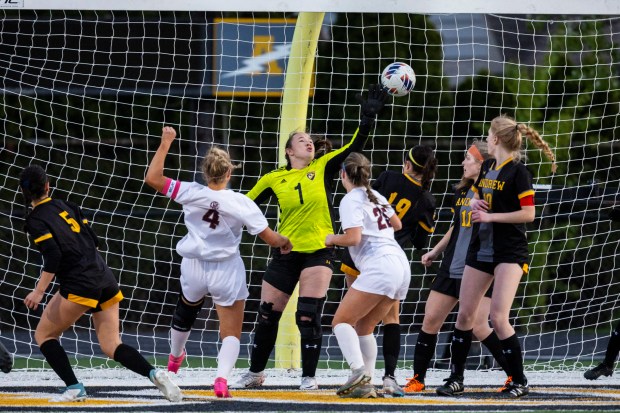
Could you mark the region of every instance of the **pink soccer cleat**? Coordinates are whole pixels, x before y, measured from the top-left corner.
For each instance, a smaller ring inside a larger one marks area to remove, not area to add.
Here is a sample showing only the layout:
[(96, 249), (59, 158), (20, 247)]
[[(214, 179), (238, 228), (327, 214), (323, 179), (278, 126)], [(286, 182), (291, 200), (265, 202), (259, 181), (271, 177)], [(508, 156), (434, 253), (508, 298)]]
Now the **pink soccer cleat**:
[(219, 377), (215, 379), (214, 386), (214, 390), (216, 397), (221, 398), (232, 398), (232, 395), (229, 393), (227, 384), (227, 380), (221, 377)]
[(168, 371), (176, 374), (181, 366), (181, 365), (184, 360), (186, 356), (186, 354), (185, 349), (182, 354), (180, 356), (176, 357), (171, 354), (169, 356), (169, 360), (167, 369)]

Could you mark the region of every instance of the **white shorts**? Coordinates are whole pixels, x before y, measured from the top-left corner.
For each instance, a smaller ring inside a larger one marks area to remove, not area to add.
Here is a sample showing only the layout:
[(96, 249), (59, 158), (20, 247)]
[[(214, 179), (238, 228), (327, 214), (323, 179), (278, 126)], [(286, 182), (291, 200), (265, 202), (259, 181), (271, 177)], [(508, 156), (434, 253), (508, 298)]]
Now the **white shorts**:
[(188, 258), (183, 258), (181, 265), (181, 274), (180, 281), (183, 294), (190, 302), (199, 302), (206, 294), (210, 294), (214, 303), (223, 306), (230, 306), (236, 301), (241, 300), (245, 300), (249, 294), (246, 281), (246, 275), (244, 263), (240, 255), (236, 255), (226, 260), (220, 261), (206, 261)]
[(409, 262), (404, 254), (398, 254), (384, 255), (379, 257), (367, 260), (358, 268), (360, 275), (356, 278), (351, 287), (359, 291), (387, 296), (392, 299), (402, 300), (406, 298), (411, 277), (411, 272)]

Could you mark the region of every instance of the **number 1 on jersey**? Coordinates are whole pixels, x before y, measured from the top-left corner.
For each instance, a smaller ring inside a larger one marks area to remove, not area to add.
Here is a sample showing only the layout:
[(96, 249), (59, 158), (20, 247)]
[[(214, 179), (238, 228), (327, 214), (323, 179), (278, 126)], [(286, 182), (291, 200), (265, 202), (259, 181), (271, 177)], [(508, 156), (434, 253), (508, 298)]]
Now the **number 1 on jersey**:
[(301, 182), (300, 182), (294, 187), (295, 190), (296, 188), (299, 194), (300, 204), (304, 204), (302, 191)]

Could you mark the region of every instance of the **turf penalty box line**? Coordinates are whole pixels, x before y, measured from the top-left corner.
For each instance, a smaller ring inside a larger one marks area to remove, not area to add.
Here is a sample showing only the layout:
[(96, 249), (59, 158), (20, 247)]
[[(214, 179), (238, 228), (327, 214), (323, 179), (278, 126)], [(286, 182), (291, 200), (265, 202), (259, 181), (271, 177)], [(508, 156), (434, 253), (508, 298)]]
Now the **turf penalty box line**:
[(439, 397), (432, 389), (400, 398), (354, 399), (335, 396), (335, 389), (328, 388), (317, 391), (305, 391), (289, 388), (265, 388), (257, 390), (234, 390), (233, 399), (216, 399), (210, 386), (183, 388), (184, 401), (180, 403), (171, 403), (161, 397), (160, 393), (152, 387), (128, 387), (88, 386), (89, 397), (86, 401), (78, 403), (48, 403), (49, 398), (57, 393), (58, 387), (38, 386), (34, 387), (13, 387), (0, 390), (0, 411), (63, 411), (116, 412), (120, 411), (133, 412), (146, 411), (177, 412), (200, 411), (268, 411), (281, 410), (301, 412), (306, 411), (375, 411), (379, 409), (385, 411), (447, 411), (458, 410), (465, 411), (530, 410), (534, 408), (573, 411), (593, 410), (602, 411), (620, 411), (620, 388), (616, 386), (603, 387), (571, 386), (535, 386), (527, 397), (520, 399), (504, 398), (490, 387), (468, 387), (465, 394), (459, 397)]
[[(366, 405), (380, 405), (386, 408), (390, 406), (397, 407), (407, 412), (422, 408), (429, 410), (443, 410), (455, 407), (465, 410), (490, 410), (505, 409), (512, 410), (529, 409), (533, 406), (550, 407), (562, 406), (567, 411), (584, 408), (596, 407), (611, 411), (620, 410), (620, 389), (597, 388), (537, 387), (526, 397), (521, 399), (508, 398), (489, 387), (468, 387), (464, 395), (457, 397), (440, 397), (431, 389), (421, 393), (409, 394), (401, 398), (390, 397), (371, 399), (361, 399), (341, 398), (335, 395), (335, 388), (316, 391), (306, 391), (285, 389), (235, 390), (232, 399), (240, 403), (244, 401), (252, 403), (251, 410), (257, 410), (258, 404), (269, 403), (287, 404), (287, 409), (302, 411), (309, 408), (323, 410), (321, 406), (336, 406), (340, 410), (350, 410), (347, 406), (355, 405), (357, 410)], [(213, 394), (211, 390), (184, 390), (188, 400), (193, 396), (208, 397)], [(292, 406), (299, 406), (299, 409)]]

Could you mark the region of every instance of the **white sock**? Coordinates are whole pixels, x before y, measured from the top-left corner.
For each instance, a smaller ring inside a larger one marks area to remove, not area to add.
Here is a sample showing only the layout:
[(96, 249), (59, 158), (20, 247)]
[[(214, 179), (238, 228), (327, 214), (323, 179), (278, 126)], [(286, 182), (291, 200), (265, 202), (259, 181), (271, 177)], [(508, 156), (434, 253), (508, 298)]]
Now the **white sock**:
[(351, 369), (358, 369), (364, 367), (364, 362), (357, 333), (353, 327), (346, 323), (341, 323), (333, 327), (333, 331), (336, 336), (339, 346), (343, 355), (347, 361)]
[(231, 372), (234, 367), (239, 355), (240, 349), (240, 341), (234, 336), (227, 336), (222, 340), (222, 344), (218, 356), (218, 364), (216, 377), (221, 377), (227, 380)]
[(360, 348), (361, 350), (367, 374), (372, 378), (374, 377), (375, 367), (378, 350), (377, 345), (376, 339), (373, 334), (368, 335), (359, 337)]
[(179, 357), (183, 352), (185, 348), (185, 345), (187, 341), (191, 331), (183, 332), (174, 329), (170, 329), (170, 349), (171, 347), (170, 353), (175, 357)]

